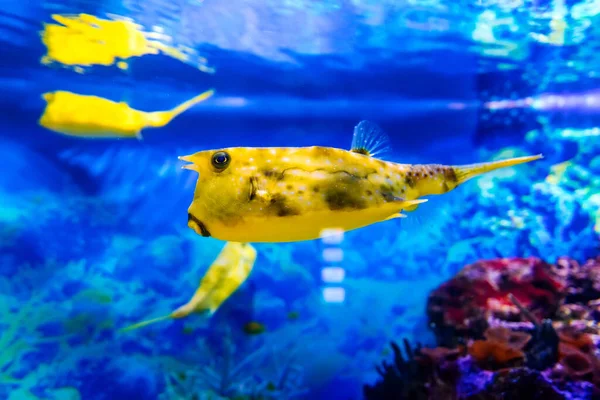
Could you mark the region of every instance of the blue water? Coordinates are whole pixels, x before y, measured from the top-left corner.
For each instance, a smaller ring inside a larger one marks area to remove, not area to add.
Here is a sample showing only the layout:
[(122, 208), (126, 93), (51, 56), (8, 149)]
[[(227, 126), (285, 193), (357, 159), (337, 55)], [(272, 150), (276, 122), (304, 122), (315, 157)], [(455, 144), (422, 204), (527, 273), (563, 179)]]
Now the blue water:
[[(404, 339), (435, 346), (425, 311), (428, 292), (477, 259), (533, 255), (552, 261), (564, 254), (583, 261), (599, 251), (595, 214), (600, 206), (600, 59), (600, 4), (592, 1), (547, 2), (441, 1), (216, 1), (212, 0), (15, 2), (4, 0), (0, 13), (1, 67), (0, 194), (0, 399), (184, 399), (235, 398), (362, 399), (363, 386), (379, 379), (374, 366), (389, 357), (388, 343)], [(448, 194), (434, 198), (407, 219), (389, 221), (346, 233), (342, 242), (345, 298), (341, 304), (323, 301), (322, 241), (255, 245), (259, 256), (249, 278), (210, 319), (199, 315), (165, 321), (124, 334), (117, 331), (129, 324), (168, 313), (187, 301), (225, 242), (198, 236), (187, 227), (187, 209), (193, 197), (194, 176), (181, 168), (176, 157), (202, 150), (232, 146), (350, 146), (354, 125), (365, 119), (376, 122), (389, 135), (393, 151), (386, 159), (399, 162), (465, 164), (506, 156), (543, 153), (544, 160), (473, 180)], [(85, 12), (104, 18), (112, 14), (129, 17), (149, 31), (158, 26), (176, 43), (192, 47), (216, 71), (212, 74), (163, 55), (135, 58), (126, 72), (114, 67), (92, 67), (84, 75), (67, 68), (39, 64), (45, 50), (38, 33), (53, 15)], [(57, 134), (37, 125), (44, 106), (41, 93), (58, 90), (101, 96), (149, 111), (168, 109), (212, 87), (217, 95), (176, 118), (165, 128), (144, 130), (142, 140), (91, 140)], [(548, 178), (554, 165), (570, 160), (578, 169), (556, 184)], [(265, 391), (264, 397), (249, 397), (248, 392), (285, 382), (281, 393)], [(265, 333), (250, 336), (242, 329), (249, 320), (265, 325)], [(567, 24), (565, 30), (551, 35), (551, 19)]]

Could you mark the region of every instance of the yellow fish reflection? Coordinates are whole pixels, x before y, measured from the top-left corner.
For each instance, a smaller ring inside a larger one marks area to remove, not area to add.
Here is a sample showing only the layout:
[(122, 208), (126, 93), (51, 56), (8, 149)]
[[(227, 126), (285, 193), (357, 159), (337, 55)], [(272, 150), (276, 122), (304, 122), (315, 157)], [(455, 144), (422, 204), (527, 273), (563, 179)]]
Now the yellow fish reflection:
[[(115, 64), (122, 69), (128, 69), (127, 59), (147, 55), (153, 55), (161, 53), (189, 64), (194, 53), (192, 49), (182, 48), (177, 49), (166, 45), (157, 40), (150, 40), (151, 37), (165, 41), (171, 39), (164, 34), (143, 32), (140, 25), (128, 20), (111, 20), (99, 18), (91, 14), (63, 15), (54, 14), (51, 18), (60, 24), (44, 24), (44, 29), (41, 33), (42, 42), (47, 47), (47, 54), (42, 58), (41, 63), (47, 65), (54, 63), (59, 63), (65, 66), (75, 66), (75, 72), (83, 72), (82, 66), (100, 65), (109, 66)], [(193, 63), (203, 72), (212, 73), (215, 70), (206, 66), (206, 59), (198, 56), (198, 61)]]
[(127, 331), (139, 328), (157, 322), (168, 319), (183, 318), (195, 312), (200, 313), (206, 312), (210, 315), (214, 314), (217, 310), (245, 281), (253, 268), (257, 254), (256, 250), (251, 244), (228, 242), (205, 274), (192, 298), (186, 303), (168, 315), (148, 320), (126, 327), (121, 331)]
[(190, 108), (212, 96), (215, 91), (211, 89), (183, 103), (171, 110), (167, 111), (146, 112), (133, 109), (126, 102), (116, 102), (103, 98), (91, 95), (81, 95), (66, 91), (47, 92), (41, 96), (48, 103), (39, 121), (40, 125), (52, 131), (66, 135), (84, 138), (134, 138), (141, 139), (141, 131), (146, 128), (164, 127), (177, 116)]

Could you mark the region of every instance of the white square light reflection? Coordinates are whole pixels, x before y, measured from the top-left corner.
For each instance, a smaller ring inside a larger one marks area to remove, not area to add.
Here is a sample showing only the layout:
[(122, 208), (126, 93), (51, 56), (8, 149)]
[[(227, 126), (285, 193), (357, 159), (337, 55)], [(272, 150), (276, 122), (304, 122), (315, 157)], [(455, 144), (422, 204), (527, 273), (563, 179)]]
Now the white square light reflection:
[(327, 287), (322, 290), (323, 300), (328, 303), (341, 303), (345, 301), (345, 292), (344, 288), (340, 287)]
[(321, 270), (322, 281), (328, 283), (339, 283), (343, 281), (345, 277), (345, 272), (344, 268), (338, 267), (326, 267)]
[(340, 248), (327, 248), (323, 250), (322, 255), (323, 260), (329, 263), (334, 263), (341, 262), (343, 259), (343, 250)]
[(343, 242), (344, 236), (344, 230), (340, 228), (329, 228), (327, 229), (323, 229), (320, 233), (320, 237), (325, 244), (332, 245), (339, 244)]

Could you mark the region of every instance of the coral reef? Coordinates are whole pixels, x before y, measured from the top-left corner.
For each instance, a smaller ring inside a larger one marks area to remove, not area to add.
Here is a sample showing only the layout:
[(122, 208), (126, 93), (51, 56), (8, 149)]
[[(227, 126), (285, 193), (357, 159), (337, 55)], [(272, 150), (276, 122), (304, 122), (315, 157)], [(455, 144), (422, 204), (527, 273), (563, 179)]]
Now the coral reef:
[(430, 323), (440, 345), (452, 347), (455, 341), (462, 343), (468, 338), (481, 338), (490, 318), (506, 321), (518, 321), (521, 313), (508, 297), (511, 293), (538, 318), (548, 318), (556, 313), (564, 296), (566, 285), (564, 278), (557, 274), (550, 265), (537, 258), (507, 258), (476, 262), (463, 268), (455, 277), (443, 284), (431, 293), (428, 300), (427, 313)]
[(439, 348), (411, 348), (406, 341), (406, 359), (401, 356), (398, 346), (392, 343), (395, 356), (393, 365), (385, 363), (378, 369), (381, 379), (373, 385), (364, 385), (364, 395), (367, 400), (396, 399), (504, 399), (514, 398), (551, 399), (600, 399), (600, 335), (598, 306), (600, 302), (600, 257), (588, 260), (582, 265), (570, 258), (561, 257), (553, 265), (532, 257), (481, 261), (468, 265), (453, 278), (441, 285), (430, 294), (427, 307), (430, 326), (435, 333)]

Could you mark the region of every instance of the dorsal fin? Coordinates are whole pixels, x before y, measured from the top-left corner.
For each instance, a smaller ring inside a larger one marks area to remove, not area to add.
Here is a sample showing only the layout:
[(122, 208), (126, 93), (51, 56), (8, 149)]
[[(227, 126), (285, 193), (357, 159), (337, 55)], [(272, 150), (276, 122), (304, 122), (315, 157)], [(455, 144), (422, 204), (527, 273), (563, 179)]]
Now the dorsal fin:
[(353, 138), (351, 146), (351, 151), (357, 153), (367, 155), (373, 157), (385, 154), (391, 151), (390, 141), (386, 133), (376, 124), (366, 120), (362, 120), (354, 128)]

